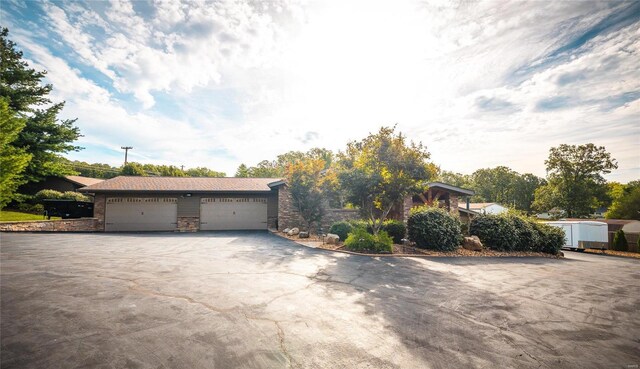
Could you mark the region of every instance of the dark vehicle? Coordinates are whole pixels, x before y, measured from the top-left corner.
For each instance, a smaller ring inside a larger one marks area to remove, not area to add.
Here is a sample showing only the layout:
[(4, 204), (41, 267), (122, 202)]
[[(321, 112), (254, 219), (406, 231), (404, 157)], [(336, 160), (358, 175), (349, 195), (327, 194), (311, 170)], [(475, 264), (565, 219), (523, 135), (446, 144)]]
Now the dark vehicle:
[(53, 200), (45, 199), (43, 203), (45, 210), (45, 216), (49, 217), (54, 216), (59, 216), (63, 219), (93, 217), (93, 202), (88, 202), (69, 200)]

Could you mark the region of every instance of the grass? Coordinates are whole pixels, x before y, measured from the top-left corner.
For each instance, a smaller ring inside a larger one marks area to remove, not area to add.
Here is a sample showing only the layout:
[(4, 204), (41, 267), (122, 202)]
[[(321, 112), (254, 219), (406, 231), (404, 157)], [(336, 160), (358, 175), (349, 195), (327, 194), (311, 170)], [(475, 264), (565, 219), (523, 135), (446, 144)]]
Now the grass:
[[(0, 222), (15, 221), (30, 221), (45, 220), (45, 218), (41, 215), (26, 213), (16, 211), (6, 210), (2, 210), (0, 213)], [(60, 217), (51, 217), (52, 220), (61, 219)]]

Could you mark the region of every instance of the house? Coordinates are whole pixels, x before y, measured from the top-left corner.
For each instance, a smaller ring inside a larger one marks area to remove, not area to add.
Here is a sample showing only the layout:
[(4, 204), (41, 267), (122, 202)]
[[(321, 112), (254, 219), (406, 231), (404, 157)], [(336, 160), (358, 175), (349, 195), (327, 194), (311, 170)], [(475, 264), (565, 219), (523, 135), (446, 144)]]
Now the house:
[(40, 191), (40, 190), (47, 189), (63, 192), (74, 191), (74, 192), (83, 187), (93, 185), (104, 181), (103, 179), (91, 178), (90, 177), (76, 176), (69, 175), (60, 177), (56, 176), (48, 176), (43, 181), (30, 183), (24, 185), (20, 188), (19, 192), (24, 194), (33, 195)]
[(545, 220), (556, 219), (560, 218), (565, 215), (565, 211), (557, 207), (553, 208), (547, 212), (540, 213), (536, 214), (536, 218)]
[(436, 204), (440, 207), (445, 209), (451, 213), (460, 217), (463, 222), (467, 222), (479, 213), (466, 208), (466, 204), (462, 208), (458, 205), (462, 202), (467, 203), (467, 199), (476, 193), (472, 190), (466, 189), (440, 182), (432, 182), (427, 184), (427, 190), (419, 194), (407, 197), (404, 202), (403, 209), (394, 209), (394, 213), (389, 215), (392, 218), (404, 221), (408, 219), (411, 208), (419, 206)]
[(492, 214), (496, 215), (507, 211), (509, 209), (505, 207), (496, 203), (468, 203), (468, 209), (476, 212), (482, 214)]
[[(287, 185), (281, 178), (201, 178), (179, 177), (143, 177), (121, 176), (80, 188), (80, 192), (94, 195), (94, 214), (100, 231), (188, 231), (211, 230), (251, 230), (282, 229), (301, 226), (305, 224), (294, 205)], [(454, 214), (468, 217), (473, 215), (470, 210), (457, 208), (460, 198), (474, 195), (473, 191), (437, 182), (429, 184), (428, 190), (415, 196), (408, 196), (402, 204), (397, 204), (396, 219), (407, 220), (411, 207), (436, 203)], [(327, 231), (333, 222), (359, 218), (359, 211), (352, 209), (326, 209), (321, 227)]]
[(276, 178), (201, 178), (179, 177), (144, 177), (120, 176), (82, 188), (80, 192), (94, 194), (94, 218), (98, 219), (101, 229), (105, 231), (176, 231), (262, 229), (275, 226), (278, 213), (278, 186), (282, 181)]

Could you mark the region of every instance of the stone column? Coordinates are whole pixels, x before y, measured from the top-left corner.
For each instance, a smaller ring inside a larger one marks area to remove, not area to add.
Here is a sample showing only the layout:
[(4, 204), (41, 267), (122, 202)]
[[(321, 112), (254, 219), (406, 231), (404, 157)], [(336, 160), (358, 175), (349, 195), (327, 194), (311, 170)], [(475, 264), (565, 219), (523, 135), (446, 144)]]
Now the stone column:
[(94, 198), (94, 218), (96, 218), (96, 231), (103, 232), (105, 228), (105, 220), (106, 198), (106, 194), (96, 194)]

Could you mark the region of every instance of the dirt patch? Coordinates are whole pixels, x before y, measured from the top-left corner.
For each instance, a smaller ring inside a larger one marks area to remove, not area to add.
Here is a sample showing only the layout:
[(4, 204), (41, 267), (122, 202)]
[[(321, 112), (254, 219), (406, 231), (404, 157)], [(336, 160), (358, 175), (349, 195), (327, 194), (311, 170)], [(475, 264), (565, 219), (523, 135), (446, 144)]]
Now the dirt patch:
[[(484, 249), (481, 251), (475, 251), (467, 250), (461, 247), (453, 251), (443, 251), (427, 250), (409, 246), (393, 244), (393, 254), (361, 254), (364, 255), (387, 256), (420, 256), (443, 257), (535, 257), (558, 258), (562, 258), (562, 255), (553, 255), (537, 252), (501, 252), (488, 249)], [(304, 246), (351, 253), (356, 254), (362, 253), (353, 252), (345, 249), (343, 243), (336, 245), (323, 243), (322, 238), (311, 234), (309, 238), (302, 239), (297, 236), (289, 236), (280, 232), (273, 232), (274, 234), (291, 240)]]
[(640, 253), (629, 252), (610, 250), (606, 250), (602, 251), (597, 249), (586, 249), (585, 251), (586, 253), (595, 254), (599, 254), (606, 255), (623, 257), (634, 258), (640, 259)]

